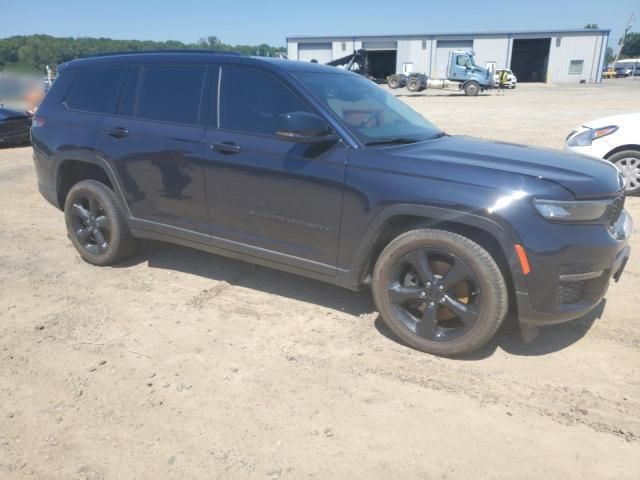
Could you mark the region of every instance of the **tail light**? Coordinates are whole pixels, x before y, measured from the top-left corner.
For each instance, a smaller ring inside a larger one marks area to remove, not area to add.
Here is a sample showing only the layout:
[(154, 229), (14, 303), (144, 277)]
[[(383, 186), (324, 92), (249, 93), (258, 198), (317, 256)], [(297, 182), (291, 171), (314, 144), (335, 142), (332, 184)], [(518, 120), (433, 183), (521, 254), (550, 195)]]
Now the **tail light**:
[(46, 122), (44, 117), (38, 116), (34, 116), (32, 119), (32, 127), (34, 127), (35, 128), (44, 126)]

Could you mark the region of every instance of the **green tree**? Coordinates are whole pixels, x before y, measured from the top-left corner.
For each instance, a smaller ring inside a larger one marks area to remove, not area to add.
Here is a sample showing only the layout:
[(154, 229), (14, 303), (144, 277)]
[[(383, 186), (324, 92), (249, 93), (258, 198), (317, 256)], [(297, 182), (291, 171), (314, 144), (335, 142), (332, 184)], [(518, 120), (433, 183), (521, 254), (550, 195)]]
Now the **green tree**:
[(622, 49), (620, 58), (636, 58), (640, 57), (640, 33), (627, 33), (624, 45)]
[(608, 46), (606, 49), (605, 59), (605, 63), (608, 64), (612, 62), (615, 58), (615, 56), (613, 52), (613, 48)]
[(586, 29), (597, 29), (599, 28), (598, 24), (587, 24), (583, 27)]
[(28, 36), (16, 36), (0, 39), (0, 69), (19, 63), (21, 69), (32, 68), (44, 72), (47, 64), (52, 68), (62, 63), (81, 57), (103, 53), (132, 51), (179, 49), (200, 49), (234, 51), (248, 55), (273, 56), (277, 53), (286, 51), (285, 47), (276, 47), (265, 44), (257, 45), (229, 45), (224, 43), (215, 36), (202, 37), (197, 43), (185, 43), (173, 40), (163, 41), (119, 40), (107, 38), (99, 38), (83, 37), (79, 38), (63, 37), (54, 37), (46, 35), (32, 35)]

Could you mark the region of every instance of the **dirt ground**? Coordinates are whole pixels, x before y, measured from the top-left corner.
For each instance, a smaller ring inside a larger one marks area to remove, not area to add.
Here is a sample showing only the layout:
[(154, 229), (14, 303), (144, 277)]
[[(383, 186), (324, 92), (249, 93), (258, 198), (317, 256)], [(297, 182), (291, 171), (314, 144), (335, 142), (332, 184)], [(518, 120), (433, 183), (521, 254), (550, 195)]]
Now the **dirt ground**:
[[(500, 331), (494, 342), (476, 354), (460, 359), (438, 358), (403, 347), (382, 326), (368, 293), (357, 294), (307, 279), (171, 245), (149, 241), (131, 262), (112, 268), (95, 268), (81, 261), (66, 237), (63, 216), (38, 195), (30, 148), (0, 150), (0, 478), (127, 479), (371, 479), (540, 479), (638, 479), (640, 470), (640, 318), (636, 301), (640, 277), (640, 256), (633, 256), (619, 284), (612, 285), (602, 316), (545, 329), (533, 344), (524, 344), (510, 323)], [(567, 132), (584, 121), (610, 114), (640, 110), (640, 80), (618, 80), (595, 86), (521, 86), (502, 97), (487, 95), (471, 98), (440, 92), (401, 97), (446, 131), (560, 149)], [(640, 222), (640, 199), (631, 199), (627, 206)], [(640, 234), (636, 228), (633, 246), (640, 253)]]

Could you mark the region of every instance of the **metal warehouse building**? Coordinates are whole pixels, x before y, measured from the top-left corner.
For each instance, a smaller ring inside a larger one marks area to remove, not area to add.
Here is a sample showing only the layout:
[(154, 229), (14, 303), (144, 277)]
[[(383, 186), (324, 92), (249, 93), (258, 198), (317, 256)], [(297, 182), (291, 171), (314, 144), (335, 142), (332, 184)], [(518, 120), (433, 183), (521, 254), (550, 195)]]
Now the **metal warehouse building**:
[(557, 83), (600, 82), (610, 30), (592, 29), (575, 30), (508, 32), (367, 36), (317, 37), (289, 37), (287, 41), (289, 58), (304, 61), (316, 60), (322, 64), (352, 54), (354, 50), (363, 48), (368, 51), (370, 67), (376, 77), (385, 77), (390, 74), (400, 72), (404, 73), (417, 72), (426, 73), (432, 78), (445, 78), (450, 50), (474, 51), (477, 65), (492, 68), (510, 68), (517, 76), (519, 82), (548, 82)]

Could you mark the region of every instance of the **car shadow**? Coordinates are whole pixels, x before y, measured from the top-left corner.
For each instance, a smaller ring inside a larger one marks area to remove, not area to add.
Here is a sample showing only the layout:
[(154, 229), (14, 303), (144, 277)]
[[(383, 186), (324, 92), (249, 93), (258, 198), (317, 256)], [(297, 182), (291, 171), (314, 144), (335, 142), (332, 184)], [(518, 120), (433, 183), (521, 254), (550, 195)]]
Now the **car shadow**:
[[(497, 333), (487, 344), (476, 351), (468, 354), (453, 356), (449, 358), (464, 361), (475, 361), (484, 359), (492, 356), (498, 348), (512, 355), (521, 356), (537, 356), (544, 355), (559, 351), (575, 343), (585, 336), (596, 320), (602, 316), (606, 303), (605, 298), (597, 307), (585, 316), (569, 322), (539, 328), (537, 336), (530, 342), (523, 340), (516, 316), (510, 313)], [(379, 315), (375, 321), (375, 327), (384, 336), (395, 342), (406, 346), (403, 341), (387, 328)]]
[[(364, 289), (360, 292), (355, 292), (316, 280), (185, 247), (157, 241), (144, 240), (139, 252), (131, 258), (116, 265), (115, 268), (125, 268), (144, 263), (153, 268), (177, 271), (271, 294), (311, 303), (355, 316), (367, 315), (375, 312), (375, 306), (369, 289)], [(582, 318), (559, 325), (540, 328), (537, 337), (531, 342), (527, 343), (522, 338), (516, 317), (510, 314), (492, 340), (486, 345), (473, 353), (450, 357), (462, 361), (478, 361), (492, 356), (498, 348), (512, 355), (523, 356), (533, 356), (544, 355), (564, 349), (582, 338), (604, 311), (606, 300), (604, 300), (591, 312)], [(380, 334), (392, 341), (410, 348), (387, 328), (379, 315), (375, 315), (374, 326)]]
[(177, 271), (218, 281), (223, 281), (231, 285), (253, 289), (272, 294), (315, 304), (356, 316), (372, 313), (375, 309), (370, 292), (366, 288), (359, 292), (354, 292), (320, 281), (202, 251), (158, 241), (144, 240), (139, 252), (131, 258), (114, 266), (116, 268), (125, 268), (146, 262), (149, 267)]

